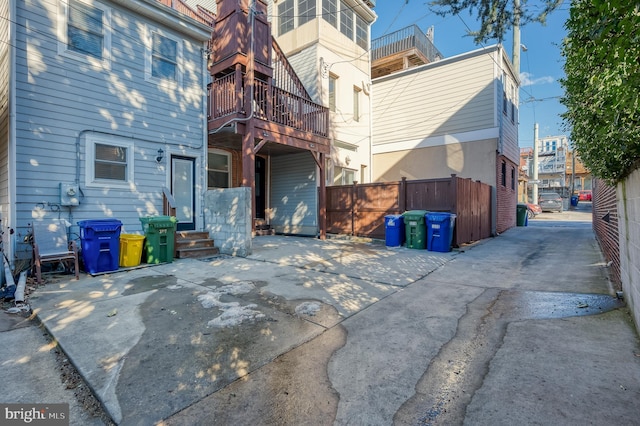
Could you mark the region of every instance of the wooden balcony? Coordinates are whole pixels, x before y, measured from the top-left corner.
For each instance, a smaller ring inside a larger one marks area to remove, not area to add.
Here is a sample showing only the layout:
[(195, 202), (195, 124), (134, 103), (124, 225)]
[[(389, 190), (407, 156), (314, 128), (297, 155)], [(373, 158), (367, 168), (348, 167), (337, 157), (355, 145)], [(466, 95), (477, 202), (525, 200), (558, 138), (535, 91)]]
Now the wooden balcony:
[[(247, 108), (245, 104), (245, 96), (244, 73), (234, 72), (214, 80), (208, 87), (208, 129), (210, 133), (216, 132), (227, 123), (240, 122), (247, 119), (253, 108), (253, 116), (256, 120), (256, 127), (260, 130), (269, 132), (271, 141), (278, 143), (283, 143), (296, 146), (295, 139), (299, 139), (305, 143), (311, 142), (320, 145), (315, 151), (329, 152), (329, 109), (308, 99), (274, 86), (265, 81), (254, 78), (252, 107)], [(287, 141), (281, 140), (275, 135), (286, 136)], [(234, 133), (243, 133), (239, 129)]]

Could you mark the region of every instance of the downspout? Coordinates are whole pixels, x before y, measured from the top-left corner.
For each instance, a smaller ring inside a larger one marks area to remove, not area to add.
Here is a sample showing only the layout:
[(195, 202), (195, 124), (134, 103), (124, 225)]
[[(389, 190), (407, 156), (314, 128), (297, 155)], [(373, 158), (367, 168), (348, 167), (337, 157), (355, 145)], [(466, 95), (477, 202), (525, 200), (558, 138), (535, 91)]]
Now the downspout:
[(8, 164), (8, 215), (9, 222), (2, 228), (9, 230), (8, 258), (10, 262), (10, 266), (13, 270), (14, 264), (14, 253), (16, 253), (16, 239), (11, 231), (15, 229), (17, 225), (17, 182), (16, 129), (16, 43), (17, 4), (15, 0), (9, 0), (9, 26), (10, 30), (9, 39), (9, 88), (9, 107)]
[(369, 103), (369, 156), (369, 160), (368, 181), (370, 184), (373, 180), (373, 145), (374, 141), (373, 134), (373, 95), (373, 85), (370, 79), (369, 83), (369, 97), (368, 95)]
[[(208, 188), (207, 177), (208, 151), (208, 103), (209, 101), (206, 89), (202, 95), (203, 101), (202, 113), (203, 117), (203, 134), (201, 166), (201, 171), (200, 176), (202, 188), (201, 191), (199, 215), (202, 228), (204, 231), (206, 223), (204, 223), (205, 213), (205, 195)], [(208, 87), (209, 81), (211, 77), (208, 70), (208, 57), (207, 42), (203, 42), (205, 53), (202, 58), (203, 60), (202, 71), (203, 87)]]
[[(499, 106), (498, 110), (499, 118), (499, 131), (498, 150), (498, 154), (503, 155), (503, 131), (504, 101), (506, 93), (505, 89), (506, 81), (506, 76), (501, 65), (501, 67), (498, 71), (502, 74), (500, 79), (502, 83), (501, 88), (501, 97), (499, 97)], [(502, 46), (501, 45), (498, 52), (500, 56), (500, 64), (503, 64)]]

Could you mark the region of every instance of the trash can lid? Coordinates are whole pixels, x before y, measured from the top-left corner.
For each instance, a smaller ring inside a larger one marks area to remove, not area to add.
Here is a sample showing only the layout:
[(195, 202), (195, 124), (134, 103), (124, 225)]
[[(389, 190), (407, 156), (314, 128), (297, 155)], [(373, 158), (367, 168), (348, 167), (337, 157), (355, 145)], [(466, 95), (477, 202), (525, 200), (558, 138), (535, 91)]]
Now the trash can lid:
[(428, 213), (430, 213), (426, 210), (411, 210), (403, 213), (403, 216), (411, 218), (418, 217), (422, 216), (423, 217)]
[(81, 228), (86, 229), (92, 229), (96, 231), (114, 231), (119, 230), (122, 225), (122, 221), (115, 219), (100, 219), (98, 220), (90, 220), (78, 221), (77, 223)]
[(144, 228), (152, 228), (156, 229), (167, 228), (174, 228), (177, 221), (177, 218), (173, 216), (147, 216), (145, 217), (141, 217), (139, 218)]
[(434, 222), (450, 220), (453, 217), (455, 217), (455, 215), (447, 212), (430, 212), (426, 215), (428, 220)]

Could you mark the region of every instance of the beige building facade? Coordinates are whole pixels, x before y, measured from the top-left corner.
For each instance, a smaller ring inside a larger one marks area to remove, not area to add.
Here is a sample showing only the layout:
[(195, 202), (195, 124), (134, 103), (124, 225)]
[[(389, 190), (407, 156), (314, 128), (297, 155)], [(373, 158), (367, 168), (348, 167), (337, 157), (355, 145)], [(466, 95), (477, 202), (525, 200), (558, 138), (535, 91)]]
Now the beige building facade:
[(373, 140), (372, 149), (374, 181), (396, 181), (402, 178), (417, 179), (448, 177), (452, 174), (486, 183), (495, 188), (494, 214), (497, 233), (515, 225), (519, 155), (518, 138), (518, 81), (506, 52), (500, 44), (386, 75), (373, 80)]

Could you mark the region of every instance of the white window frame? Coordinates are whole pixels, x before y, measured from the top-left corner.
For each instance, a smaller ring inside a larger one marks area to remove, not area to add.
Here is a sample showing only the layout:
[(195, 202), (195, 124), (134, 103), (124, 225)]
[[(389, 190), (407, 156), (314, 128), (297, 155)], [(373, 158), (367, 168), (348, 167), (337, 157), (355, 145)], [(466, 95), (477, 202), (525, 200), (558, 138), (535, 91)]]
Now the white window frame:
[(67, 33), (69, 16), (69, 0), (60, 0), (59, 7), (58, 32), (58, 54), (67, 58), (76, 60), (91, 64), (99, 64), (105, 68), (109, 68), (111, 59), (111, 37), (112, 33), (111, 16), (111, 8), (97, 1), (81, 0), (75, 0), (75, 1), (100, 10), (103, 12), (103, 20), (102, 24), (103, 34), (103, 49), (101, 58), (97, 58), (91, 55), (70, 49), (68, 45), (68, 37)]
[(297, 0), (297, 8), (296, 14), (298, 21), (297, 26), (300, 26), (317, 18), (317, 4), (316, 0)]
[[(357, 176), (358, 170), (346, 167), (338, 166), (334, 165), (333, 170), (333, 185), (349, 185), (353, 184), (353, 182), (357, 181)], [(348, 174), (352, 177), (351, 182), (348, 182), (347, 175)], [(338, 178), (340, 182), (336, 183), (336, 181)]]
[[(207, 155), (211, 153), (212, 154), (222, 155), (227, 157), (228, 170), (227, 173), (228, 177), (227, 188), (232, 188), (232, 172), (233, 166), (231, 153), (227, 151), (211, 148), (207, 151)], [(207, 158), (206, 177), (206, 181), (207, 189), (220, 189), (217, 187), (209, 187), (209, 181), (208, 174), (211, 169), (208, 160), (208, 156)], [(213, 170), (215, 171), (222, 172), (221, 170)]]
[(354, 21), (355, 26), (354, 39), (357, 45), (366, 50), (368, 49), (369, 39), (369, 25), (361, 16), (354, 12)]
[[(134, 187), (134, 153), (135, 145), (130, 140), (114, 136), (92, 134), (86, 136), (85, 177), (85, 183), (87, 187), (112, 188), (117, 188), (128, 189)], [(95, 146), (98, 144), (122, 147), (127, 149), (126, 160), (127, 174), (127, 178), (123, 181), (107, 179), (96, 179), (95, 174)]]
[[(155, 83), (160, 85), (177, 86), (182, 87), (183, 83), (183, 71), (184, 67), (183, 46), (183, 40), (180, 38), (172, 34), (153, 26), (148, 25), (145, 38), (145, 81)], [(177, 49), (176, 52), (176, 79), (159, 78), (153, 76), (153, 35), (156, 34), (176, 42)]]
[(340, 10), (339, 29), (342, 34), (348, 38), (353, 41), (355, 36), (355, 14), (354, 10), (348, 7), (343, 0), (341, 3)]
[[(297, 4), (295, 0), (285, 0), (277, 6), (278, 26), (278, 35), (282, 35), (287, 33), (295, 29), (295, 9)], [(290, 9), (286, 9), (284, 8), (290, 5)]]
[(322, 18), (336, 29), (340, 28), (339, 27), (339, 15), (338, 6), (339, 0), (322, 0)]
[[(339, 77), (331, 72), (329, 76), (328, 96), (328, 102), (329, 108), (331, 112), (337, 112), (338, 88), (338, 81)], [(331, 89), (333, 85), (333, 90)]]

